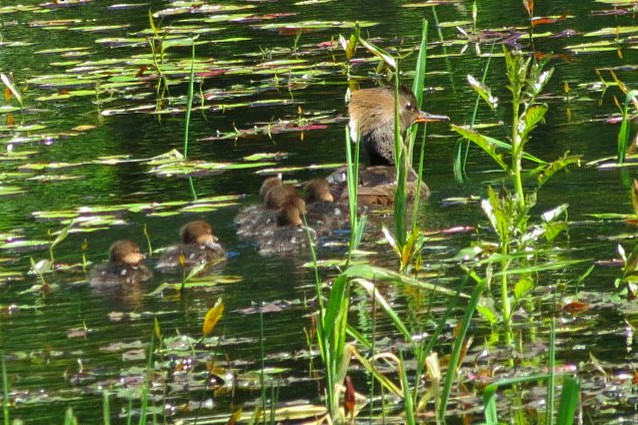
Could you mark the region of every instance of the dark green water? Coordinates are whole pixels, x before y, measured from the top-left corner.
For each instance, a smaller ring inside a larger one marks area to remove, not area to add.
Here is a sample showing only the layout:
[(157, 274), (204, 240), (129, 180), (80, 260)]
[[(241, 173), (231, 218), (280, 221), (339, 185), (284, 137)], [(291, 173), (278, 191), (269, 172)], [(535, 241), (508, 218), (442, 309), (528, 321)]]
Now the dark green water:
[[(220, 346), (220, 357), (232, 361), (238, 373), (260, 370), (259, 316), (241, 310), (260, 302), (287, 301), (282, 311), (263, 315), (267, 365), (288, 368), (282, 375), (280, 400), (318, 400), (317, 383), (308, 377), (309, 359), (286, 360), (308, 348), (304, 331), (311, 326), (305, 301), (315, 296), (311, 270), (298, 267), (309, 258), (259, 257), (253, 246), (237, 238), (232, 220), (240, 209), (258, 201), (257, 191), (264, 177), (255, 168), (192, 178), (199, 196), (242, 195), (236, 205), (205, 213), (180, 213), (165, 217), (147, 212), (119, 214), (124, 224), (110, 225), (91, 233), (73, 233), (55, 249), (57, 262), (80, 263), (83, 240), (88, 240), (87, 258), (95, 264), (104, 261), (111, 242), (128, 237), (145, 247), (143, 229), (146, 225), (154, 248), (175, 243), (181, 224), (198, 217), (208, 220), (230, 255), (222, 274), (241, 277), (241, 282), (188, 292), (181, 298), (174, 296), (144, 296), (164, 281), (179, 282), (179, 276), (158, 274), (154, 282), (135, 290), (105, 294), (88, 289), (82, 271), (59, 272), (46, 278), (58, 285), (50, 294), (24, 292), (39, 280), (28, 272), (31, 259), (49, 258), (46, 248), (1, 251), (0, 270), (12, 274), (0, 282), (0, 349), (4, 352), (12, 402), (11, 416), (32, 424), (61, 422), (66, 408), (72, 406), (81, 423), (99, 423), (102, 413), (101, 387), (122, 388), (113, 398), (112, 414), (119, 415), (130, 393), (124, 378), (132, 368), (145, 368), (146, 360), (124, 360), (126, 349), (106, 350), (113, 343), (138, 343), (144, 349), (152, 339), (154, 316), (158, 319), (164, 336), (200, 335), (203, 316), (222, 294), (227, 312), (216, 333), (229, 342)], [(34, 11), (5, 11), (0, 32), (6, 46), (0, 47), (0, 71), (11, 72), (24, 93), (25, 111), (12, 113), (17, 122), (26, 125), (43, 124), (45, 129), (18, 133), (13, 127), (0, 127), (1, 141), (15, 152), (34, 151), (27, 159), (2, 159), (2, 184), (19, 186), (24, 193), (0, 197), (0, 233), (13, 233), (24, 239), (49, 240), (48, 232), (63, 228), (59, 221), (34, 219), (34, 212), (137, 203), (192, 201), (188, 179), (156, 176), (145, 162), (110, 165), (89, 164), (30, 174), (19, 168), (27, 163), (89, 162), (105, 156), (124, 154), (140, 160), (182, 148), (184, 114), (123, 113), (109, 116), (104, 110), (156, 104), (155, 78), (100, 94), (100, 107), (93, 96), (48, 101), (36, 99), (70, 89), (25, 82), (49, 74), (89, 75), (70, 70), (89, 61), (150, 56), (150, 46), (112, 47), (98, 40), (107, 37), (125, 37), (149, 27), (148, 12), (169, 9), (170, 2), (154, 2), (121, 9), (112, 1), (98, 1), (64, 7), (35, 5)], [(328, 25), (320, 31), (304, 32), (298, 40), (298, 54), (275, 51), (294, 47), (294, 36), (257, 26), (261, 24), (318, 20), (376, 22), (363, 33), (383, 47), (416, 45), (423, 17), (430, 21), (430, 40), (437, 39), (431, 8), (405, 8), (400, 2), (358, 1), (296, 6), (292, 1), (235, 3), (255, 7), (244, 12), (261, 17), (277, 13), (293, 13), (270, 21), (201, 23), (199, 12), (164, 17), (161, 26), (192, 24), (220, 29), (200, 36), (197, 58), (211, 58), (210, 71), (217, 70), (219, 61), (238, 60), (237, 69), (256, 67), (273, 59), (303, 58), (307, 75), (284, 71), (267, 74), (234, 72), (199, 79), (195, 91), (247, 87), (247, 101), (281, 99), (275, 106), (195, 111), (191, 117), (189, 158), (213, 162), (237, 162), (254, 153), (287, 153), (277, 166), (302, 166), (284, 177), (300, 181), (330, 172), (310, 169), (311, 165), (344, 161), (344, 120), (329, 124), (325, 130), (259, 136), (217, 141), (200, 140), (218, 133), (297, 117), (299, 112), (345, 118), (344, 96), (348, 82), (342, 68), (344, 56), (337, 45), (333, 50), (316, 48), (318, 44), (349, 35), (351, 30)], [(622, 58), (614, 51), (574, 55), (565, 46), (592, 41), (581, 34), (609, 27), (635, 25), (635, 15), (597, 16), (595, 10), (609, 10), (605, 4), (588, 1), (537, 4), (536, 16), (570, 14), (565, 21), (536, 28), (534, 32), (575, 30), (576, 36), (536, 39), (536, 50), (563, 54), (549, 62), (555, 69), (546, 100), (550, 108), (546, 121), (535, 133), (529, 152), (551, 160), (568, 150), (583, 157), (583, 162), (615, 155), (618, 126), (604, 121), (617, 112), (614, 95), (622, 102), (625, 96), (613, 86), (604, 94), (585, 85), (599, 82), (595, 69), (635, 65), (635, 40), (626, 39)], [(443, 207), (444, 198), (486, 194), (486, 182), (502, 180), (487, 157), (475, 150), (468, 163), (469, 184), (456, 184), (451, 166), (455, 135), (443, 124), (429, 126), (425, 178), (433, 193), (424, 213), (426, 229), (436, 230), (459, 225), (481, 227), (481, 232), (452, 237), (431, 248), (430, 262), (435, 266), (478, 238), (491, 239), (485, 218), (478, 205)], [(488, 59), (477, 57), (473, 44), (461, 55), (464, 37), (453, 26), (442, 28), (448, 58), (440, 46), (433, 47), (428, 67), (426, 110), (449, 115), (454, 124), (468, 124), (476, 97), (465, 81), (467, 73), (480, 77)], [(539, 192), (538, 212), (568, 202), (570, 221), (583, 222), (592, 213), (631, 213), (630, 191), (618, 171), (583, 166), (559, 174)], [(559, 344), (559, 359), (570, 364), (587, 361), (589, 353), (603, 359), (612, 371), (629, 368), (635, 358), (624, 320), (634, 322), (631, 315), (606, 306), (589, 313), (583, 324), (599, 331), (575, 334), (567, 317)], [(621, 222), (574, 223), (568, 240), (562, 240), (570, 258), (590, 260), (585, 264), (544, 277), (542, 284), (551, 287), (581, 274), (593, 260), (615, 258), (617, 243), (608, 237), (635, 231)], [(518, 2), (481, 1), (477, 26), (485, 30), (527, 26), (526, 14)], [(613, 282), (620, 269), (597, 267), (583, 289), (600, 297), (614, 291)], [(213, 410), (199, 410), (201, 416), (231, 412), (230, 402), (255, 401), (260, 393), (253, 387), (215, 398)], [(212, 397), (209, 391), (179, 389), (153, 400), (154, 406), (175, 406)], [(437, 6), (440, 23), (471, 19), (470, 3)], [(502, 58), (494, 58), (487, 82), (506, 104)], [(187, 87), (184, 73), (171, 79), (168, 106), (183, 105)], [(356, 63), (352, 71), (366, 88), (373, 85), (373, 65)], [(167, 63), (190, 60), (190, 47), (167, 48)], [(617, 70), (618, 77), (633, 89), (636, 85), (635, 69)], [(127, 27), (100, 32), (78, 32), (79, 27), (119, 24)], [(28, 180), (40, 174), (79, 177), (65, 181)], [(68, 338), (67, 330), (85, 326), (91, 330), (85, 338)], [(483, 106), (479, 121), (494, 122), (507, 117), (494, 116)], [(97, 127), (70, 137), (62, 134), (87, 123)], [(385, 246), (375, 262), (394, 264)], [(41, 21), (74, 19), (62, 29)], [(593, 423), (606, 423), (612, 415), (591, 414)], [(325, 249), (319, 256), (340, 257), (342, 249)], [(64, 56), (79, 48), (88, 48), (85, 58)], [(178, 412), (166, 421), (194, 417), (194, 412)], [(527, 336), (523, 344), (546, 340), (543, 328), (540, 336)], [(112, 312), (136, 313), (117, 322), (111, 317)], [(565, 101), (562, 84), (568, 83), (573, 100)], [(462, 273), (452, 267), (446, 275), (454, 282)], [(249, 37), (249, 41), (218, 42), (232, 37)], [(405, 60), (404, 69), (413, 69), (414, 56)], [(490, 52), (491, 44), (481, 43), (482, 53)], [(37, 138), (24, 142), (16, 138), (31, 135)], [(625, 250), (631, 250), (634, 242), (624, 240)], [(129, 65), (129, 78), (140, 67)], [(106, 75), (101, 76), (102, 85), (113, 81)], [(619, 417), (632, 417), (621, 409)], [(206, 105), (218, 103), (213, 96)], [(621, 406), (630, 410), (630, 400)]]

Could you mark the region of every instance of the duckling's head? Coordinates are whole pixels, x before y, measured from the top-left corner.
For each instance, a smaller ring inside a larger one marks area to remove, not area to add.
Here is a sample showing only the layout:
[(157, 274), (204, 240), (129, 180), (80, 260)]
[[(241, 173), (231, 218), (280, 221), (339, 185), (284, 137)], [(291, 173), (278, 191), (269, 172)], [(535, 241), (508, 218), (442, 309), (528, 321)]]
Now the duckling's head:
[(192, 244), (201, 245), (209, 245), (214, 243), (217, 241), (217, 237), (213, 233), (212, 229), (209, 223), (203, 220), (196, 220), (188, 223), (183, 226), (180, 231), (182, 243), (186, 245)]
[(260, 188), (259, 192), (262, 199), (265, 199), (266, 194), (273, 188), (278, 186), (282, 186), (283, 185), (281, 173), (276, 176), (265, 179)]
[(333, 195), (331, 194), (329, 185), (325, 178), (315, 178), (308, 182), (305, 188), (305, 199), (307, 203), (324, 202), (333, 202), (334, 200)]
[[(278, 211), (277, 218), (277, 226), (290, 226), (294, 227), (303, 225), (302, 214), (301, 210), (293, 203), (287, 203)], [(303, 200), (300, 201), (303, 202)]]
[(118, 263), (132, 266), (136, 266), (145, 259), (145, 255), (141, 253), (137, 244), (129, 240), (119, 240), (112, 244), (109, 250), (109, 261), (113, 263)]

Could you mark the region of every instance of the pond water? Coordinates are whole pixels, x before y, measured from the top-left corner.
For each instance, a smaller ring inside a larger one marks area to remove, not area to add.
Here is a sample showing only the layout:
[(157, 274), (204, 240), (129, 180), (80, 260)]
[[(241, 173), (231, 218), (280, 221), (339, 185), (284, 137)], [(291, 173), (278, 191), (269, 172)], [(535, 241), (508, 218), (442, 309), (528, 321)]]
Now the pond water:
[[(299, 181), (326, 175), (344, 161), (346, 58), (336, 39), (349, 36), (357, 20), (364, 36), (383, 48), (409, 50), (418, 45), (423, 17), (429, 21), (430, 50), (424, 110), (449, 115), (452, 124), (469, 124), (476, 95), (466, 82), (467, 74), (481, 77), (495, 36), (530, 51), (527, 14), (519, 2), (480, 1), (476, 33), (472, 33), (470, 2), (451, 2), (438, 5), (380, 1), (323, 2), (249, 1), (223, 4), (156, 1), (131, 4), (97, 0), (2, 7), (0, 70), (12, 76), (24, 99), (21, 111), (15, 98), (5, 97), (0, 134), (5, 148), (1, 162), (0, 348), (8, 375), (11, 418), (30, 423), (60, 422), (69, 406), (82, 424), (102, 420), (102, 389), (110, 390), (112, 421), (124, 422), (131, 397), (136, 410), (156, 320), (169, 348), (154, 355), (158, 376), (150, 401), (151, 411), (168, 422), (199, 423), (225, 422), (237, 405), (251, 413), (260, 395), (259, 379), (262, 363), (260, 333), (263, 329), (264, 364), (275, 379), (279, 403), (321, 405), (320, 358), (309, 352), (308, 337), (316, 292), (308, 252), (292, 256), (259, 256), (251, 243), (238, 239), (233, 219), (242, 208), (259, 202), (258, 190), (264, 178), (283, 168), (286, 180)], [(558, 361), (578, 370), (584, 386), (583, 409), (592, 424), (633, 418), (636, 401), (631, 393), (635, 359), (632, 331), (636, 315), (631, 303), (616, 295), (614, 280), (622, 274), (621, 268), (600, 266), (578, 287), (574, 281), (596, 261), (617, 258), (617, 245), (633, 251), (635, 230), (619, 218), (595, 218), (592, 214), (631, 214), (631, 167), (602, 169), (587, 162), (616, 155), (617, 119), (624, 97), (609, 69), (632, 90), (635, 86), (636, 15), (605, 1), (538, 3), (535, 16), (554, 16), (558, 21), (534, 27), (534, 49), (554, 55), (548, 64), (556, 69), (543, 97), (550, 110), (528, 146), (529, 153), (551, 161), (567, 151), (582, 156), (582, 165), (559, 173), (540, 191), (533, 215), (568, 202), (570, 233), (558, 241), (562, 259), (585, 261), (539, 277), (540, 311), (558, 317)], [(426, 232), (465, 226), (465, 231), (444, 236), (425, 245), (424, 261), (436, 273), (432, 280), (457, 288), (463, 274), (453, 258), (474, 241), (495, 239), (477, 202), (449, 206), (448, 198), (485, 197), (489, 182), (500, 186), (504, 178), (485, 154), (473, 149), (467, 165), (468, 182), (456, 183), (452, 167), (455, 135), (446, 124), (429, 124), (424, 176), (433, 193), (422, 212)], [(197, 286), (180, 294), (172, 289), (151, 293), (163, 283), (181, 283), (181, 273), (157, 273), (152, 283), (108, 292), (89, 289), (81, 258), (94, 263), (105, 262), (110, 244), (117, 239), (133, 239), (148, 253), (146, 232), (154, 250), (177, 242), (180, 226), (192, 219), (207, 219), (229, 254), (227, 263)], [(190, 38), (195, 35), (195, 97), (187, 159), (206, 165), (220, 164), (219, 171), (188, 173), (154, 164), (150, 159), (182, 149), (191, 55)], [(537, 314), (520, 329), (518, 352), (527, 367), (539, 372), (546, 363), (547, 324)], [(205, 313), (222, 296), (226, 312), (214, 334), (220, 338), (192, 356), (185, 337), (199, 338)], [(396, 259), (387, 245), (379, 245), (381, 217), (372, 218), (364, 247), (374, 252), (369, 262), (396, 268)], [(73, 217), (71, 233), (53, 249), (56, 263), (68, 267), (43, 276), (47, 286), (31, 270), (31, 263), (50, 258), (48, 245)], [(360, 48), (350, 71), (363, 88), (385, 78), (374, 71), (378, 62)], [(501, 44), (495, 45), (486, 83), (507, 104)], [(484, 321), (477, 316), (472, 360), (484, 351), (502, 354)], [(162, 69), (168, 86), (162, 94), (152, 48), (149, 9), (158, 30), (164, 32)], [(205, 388), (206, 373), (201, 363), (191, 371), (186, 363), (209, 357), (214, 352), (220, 376), (214, 392)], [(319, 259), (343, 259), (347, 233), (333, 237), (340, 244), (319, 249)], [(560, 306), (579, 296), (594, 307), (579, 317), (560, 311)], [(478, 121), (487, 124), (509, 119), (481, 106)], [(357, 322), (365, 332), (368, 304), (357, 294)], [(375, 332), (399, 340), (381, 315)], [(413, 299), (399, 291), (395, 303), (417, 312)], [(449, 354), (453, 319), (439, 354)], [(415, 54), (401, 63), (404, 70), (414, 69)], [(602, 391), (601, 370), (608, 372), (608, 391)], [(279, 132), (279, 122), (289, 122), (295, 131)], [(339, 271), (328, 267), (320, 273), (327, 280)], [(592, 372), (590, 354), (599, 360), (599, 372)], [(264, 302), (269, 309), (262, 317), (255, 309)], [(264, 154), (264, 160), (247, 160), (252, 154)], [(493, 137), (506, 137), (499, 127)]]

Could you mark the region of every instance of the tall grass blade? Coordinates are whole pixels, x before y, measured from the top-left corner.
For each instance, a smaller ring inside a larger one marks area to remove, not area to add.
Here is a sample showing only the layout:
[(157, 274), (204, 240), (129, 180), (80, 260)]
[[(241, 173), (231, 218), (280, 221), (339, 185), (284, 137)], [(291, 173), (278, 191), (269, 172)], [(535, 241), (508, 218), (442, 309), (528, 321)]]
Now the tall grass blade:
[[(415, 77), (413, 81), (412, 90), (417, 100), (417, 107), (422, 110), (425, 82), (425, 78), (427, 58), (428, 21), (423, 18), (422, 25), (422, 32), (418, 55), (415, 70)], [(415, 142), (418, 126), (413, 126), (408, 129), (406, 137), (406, 144), (408, 147), (408, 163), (413, 164), (413, 150)]]
[(630, 125), (631, 121), (628, 112), (629, 104), (634, 98), (638, 97), (638, 90), (633, 90), (628, 92), (625, 98), (622, 114), (622, 123), (617, 137), (618, 141), (618, 147), (617, 160), (618, 164), (623, 164), (625, 160), (626, 154), (630, 141)]
[[(195, 52), (195, 45), (194, 43), (195, 39), (193, 39), (191, 58), (191, 67), (189, 77), (188, 91), (187, 98), (185, 122), (184, 135), (184, 160), (186, 160), (188, 155), (189, 135), (190, 121), (194, 96), (194, 80), (195, 76), (194, 72)], [(189, 175), (189, 184), (194, 201), (198, 199), (192, 178)]]
[(474, 289), (469, 300), (461, 325), (461, 329), (458, 334), (455, 340), (449, 364), (441, 394), (439, 409), (437, 413), (437, 417), (441, 422), (445, 422), (445, 414), (451, 391), (453, 382), (456, 376), (457, 366), (462, 350), (465, 338), (478, 303), (482, 294), (486, 287), (486, 281), (481, 279)]
[(407, 199), (406, 187), (407, 165), (406, 148), (400, 132), (400, 107), (398, 102), (399, 96), (399, 72), (395, 74), (395, 98), (394, 113), (395, 121), (395, 160), (397, 180), (396, 185), (396, 190), (394, 202), (394, 212), (395, 236), (398, 246), (402, 249), (405, 244), (407, 231), (406, 221)]
[(109, 395), (107, 390), (103, 390), (103, 425), (110, 425), (110, 406)]
[(4, 352), (1, 354), (2, 360), (2, 370), (3, 392), (3, 411), (4, 425), (10, 425), (9, 404), (9, 392), (8, 377), (6, 367)]
[(353, 252), (357, 249), (362, 239), (367, 217), (363, 214), (360, 219), (358, 216), (358, 197), (357, 193), (359, 177), (360, 141), (356, 139), (354, 155), (353, 153), (349, 126), (346, 126), (345, 135), (347, 162), (347, 175), (348, 195), (351, 232), (350, 243), (348, 254), (348, 263), (349, 263)]
[[(418, 108), (422, 110), (427, 57), (428, 21), (423, 18), (422, 25), (422, 33), (419, 51), (415, 71), (415, 77), (412, 88), (413, 92), (416, 96)], [(413, 207), (413, 215), (412, 219), (413, 227), (417, 226), (419, 206), (420, 206), (421, 184), (423, 180), (423, 171), (425, 156), (425, 145), (427, 128), (425, 125), (420, 150), (415, 196)], [(416, 130), (417, 126), (412, 126), (408, 131), (406, 138), (408, 146), (408, 164), (413, 164), (413, 153), (417, 132)]]
[(192, 46), (191, 59), (191, 63), (188, 88), (186, 108), (185, 122), (184, 135), (184, 159), (187, 159), (188, 155), (189, 134), (191, 111), (192, 113), (192, 106), (194, 95), (194, 72), (195, 50), (195, 45), (194, 42)]
[(409, 425), (416, 425), (416, 420), (414, 406), (412, 395), (410, 392), (410, 387), (406, 369), (403, 366), (403, 353), (402, 349), (399, 353), (400, 363), (401, 361), (400, 375), (401, 383), (402, 381), (403, 392), (404, 410), (406, 423)]
[(78, 422), (73, 413), (73, 409), (70, 407), (68, 407), (65, 412), (64, 422), (64, 425), (76, 425), (79, 423)]
[(559, 407), (557, 425), (572, 425), (574, 421), (576, 409), (580, 398), (580, 386), (578, 380), (570, 376), (565, 376), (563, 382), (563, 387)]
[(554, 409), (554, 391), (556, 383), (555, 367), (556, 365), (555, 357), (556, 353), (555, 340), (555, 319), (552, 319), (550, 324), (548, 363), (549, 371), (547, 383), (547, 398), (546, 403), (547, 407), (546, 416), (546, 425), (553, 425)]

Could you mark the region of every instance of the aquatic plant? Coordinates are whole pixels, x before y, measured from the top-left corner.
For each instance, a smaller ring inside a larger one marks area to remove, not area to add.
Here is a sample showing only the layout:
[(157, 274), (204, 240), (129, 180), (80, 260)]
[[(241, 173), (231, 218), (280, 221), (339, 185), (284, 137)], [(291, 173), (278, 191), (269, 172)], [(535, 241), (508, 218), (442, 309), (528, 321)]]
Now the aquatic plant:
[[(543, 419), (545, 424), (572, 425), (576, 416), (576, 410), (580, 401), (580, 382), (575, 378), (566, 374), (556, 375), (555, 342), (555, 321), (552, 320), (550, 328), (550, 337), (548, 355), (548, 373), (500, 380), (487, 385), (483, 392), (485, 423), (489, 425), (496, 425), (502, 423), (498, 418), (496, 403), (499, 388), (508, 387), (518, 388), (519, 384), (532, 383), (537, 383), (541, 381), (547, 381), (547, 393), (545, 401), (546, 410), (543, 415), (538, 413), (537, 423), (542, 423)], [(556, 418), (554, 417), (555, 407), (554, 395), (557, 384), (557, 378), (562, 378), (562, 389)], [(532, 408), (525, 411), (525, 420), (529, 421), (533, 416)]]
[[(411, 164), (415, 138), (413, 133), (403, 141), (398, 126), (398, 107), (395, 102), (395, 154), (398, 180), (395, 196), (395, 237), (386, 229), (386, 237), (400, 257), (399, 272), (369, 265), (351, 265), (349, 261), (361, 238), (366, 216), (357, 219), (358, 153), (358, 142), (353, 157), (349, 134), (346, 128), (346, 146), (348, 166), (348, 184), (352, 232), (347, 263), (344, 271), (332, 281), (327, 301), (323, 301), (323, 287), (319, 278), (316, 255), (311, 244), (311, 253), (313, 260), (319, 309), (316, 315), (317, 338), (319, 349), (325, 368), (326, 403), (331, 421), (343, 423), (348, 413), (353, 418), (361, 408), (361, 403), (356, 404), (356, 392), (347, 377), (351, 356), (356, 357), (366, 370), (381, 386), (383, 391), (387, 391), (402, 400), (407, 423), (415, 423), (417, 415), (424, 410), (432, 397), (437, 398), (437, 413), (443, 417), (457, 368), (449, 367), (444, 394), (435, 390), (422, 393), (419, 379), (424, 373), (427, 358), (432, 367), (427, 371), (435, 377), (441, 374), (436, 372), (438, 361), (432, 360), (434, 346), (461, 293), (405, 275), (412, 260), (417, 263), (424, 240), (415, 220), (411, 233), (407, 233), (407, 174)], [(416, 378), (409, 378), (402, 351), (398, 355), (388, 352), (376, 352), (374, 340), (369, 340), (359, 331), (348, 324), (348, 313), (350, 309), (350, 294), (354, 288), (363, 290), (373, 304), (387, 315), (393, 325), (410, 347), (417, 364)], [(414, 338), (414, 334), (424, 334), (421, 330), (411, 329), (398, 312), (376, 287), (381, 282), (434, 294), (438, 293), (451, 298), (447, 311), (442, 316), (433, 335), (428, 339)], [(358, 43), (381, 59), (392, 69), (398, 99), (399, 81), (399, 60), (361, 37), (360, 31), (356, 28), (346, 47), (346, 51), (354, 51)], [(463, 323), (455, 358), (458, 362), (465, 335), (484, 286), (478, 284), (466, 310), (466, 319)], [(417, 61), (417, 75), (415, 84), (418, 99), (422, 98), (427, 31), (427, 21), (423, 21), (421, 52)], [(381, 371), (378, 362), (395, 370), (401, 384), (400, 389)], [(369, 351), (367, 355), (360, 353), (346, 338), (348, 334)], [(421, 179), (424, 155), (421, 148), (418, 185)], [(374, 387), (371, 383), (371, 394), (365, 398), (370, 401), (375, 400)], [(339, 401), (341, 392), (346, 393), (343, 410)], [(418, 217), (418, 197), (414, 206), (413, 217)]]
[(622, 165), (625, 161), (626, 154), (630, 147), (631, 131), (631, 118), (629, 114), (629, 107), (630, 103), (634, 105), (634, 109), (638, 109), (638, 90), (628, 90), (624, 84), (619, 84), (619, 86), (625, 94), (625, 98), (622, 110), (622, 120), (618, 135), (618, 144), (617, 163)]
[[(504, 48), (506, 75), (509, 83), (508, 88), (512, 96), (510, 134), (509, 142), (503, 141), (482, 134), (470, 128), (452, 125), (452, 129), (487, 153), (505, 173), (510, 182), (511, 191), (504, 185), (499, 191), (489, 186), (487, 198), (480, 204), (499, 240), (498, 252), (482, 251), (488, 258), (482, 262), (487, 268), (486, 276), (500, 277), (501, 322), (510, 325), (513, 310), (533, 286), (533, 280), (527, 277), (532, 270), (527, 273), (515, 272), (516, 263), (528, 268), (527, 256), (541, 237), (551, 242), (561, 231), (566, 229), (565, 215), (567, 208), (566, 203), (543, 214), (541, 223), (533, 227), (530, 223), (530, 211), (534, 207), (538, 190), (555, 174), (569, 165), (579, 163), (580, 156), (571, 156), (567, 153), (553, 162), (546, 162), (525, 152), (525, 146), (530, 141), (533, 129), (542, 122), (548, 109), (547, 105), (537, 102), (537, 98), (551, 77), (553, 69), (545, 70), (546, 61), (534, 62), (517, 52), (511, 52)], [(493, 109), (496, 102), (489, 89), (474, 78), (468, 77), (470, 84)], [(531, 190), (525, 191), (523, 184), (523, 174), (530, 174), (536, 176), (536, 184)], [(538, 164), (531, 173), (524, 173), (523, 159)], [(494, 275), (492, 268), (494, 264), (499, 264), (500, 270)], [(504, 151), (511, 157), (508, 164), (503, 156)], [(543, 266), (533, 266), (534, 271), (542, 270)], [(513, 281), (514, 275), (522, 275), (518, 280)], [(483, 309), (483, 313), (493, 317), (487, 310)]]

